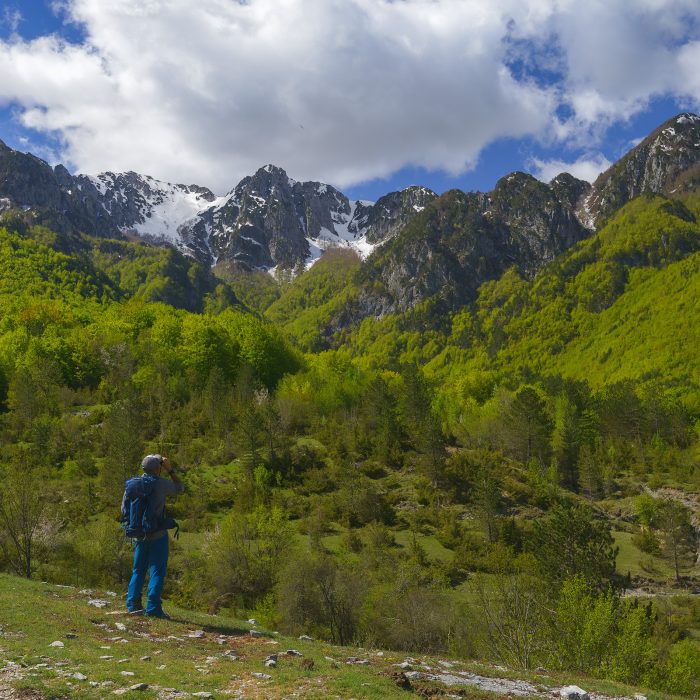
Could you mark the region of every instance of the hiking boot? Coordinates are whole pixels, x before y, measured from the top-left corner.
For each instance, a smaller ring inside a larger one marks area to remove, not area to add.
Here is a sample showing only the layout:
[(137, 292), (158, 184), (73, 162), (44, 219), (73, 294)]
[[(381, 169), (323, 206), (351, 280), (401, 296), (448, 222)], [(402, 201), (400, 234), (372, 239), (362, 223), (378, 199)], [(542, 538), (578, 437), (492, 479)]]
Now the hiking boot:
[(146, 616), (159, 619), (163, 619), (168, 620), (172, 617), (163, 611), (158, 611), (160, 612), (152, 613), (146, 613)]

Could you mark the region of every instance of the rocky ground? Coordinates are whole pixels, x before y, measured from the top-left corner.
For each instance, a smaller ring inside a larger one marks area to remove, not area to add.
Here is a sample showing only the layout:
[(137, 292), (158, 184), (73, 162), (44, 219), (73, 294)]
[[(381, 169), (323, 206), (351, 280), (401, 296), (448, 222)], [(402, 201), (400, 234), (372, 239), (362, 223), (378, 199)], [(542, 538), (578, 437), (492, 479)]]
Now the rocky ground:
[[(115, 695), (130, 698), (226, 698), (247, 699), (318, 698), (359, 699), (420, 697), (427, 698), (559, 698), (599, 700), (641, 700), (642, 695), (631, 692), (615, 694), (600, 692), (600, 682), (555, 676), (543, 669), (531, 674), (518, 674), (507, 668), (421, 655), (408, 656), (397, 652), (331, 646), (304, 636), (294, 640), (259, 628), (253, 619), (245, 623), (174, 609), (172, 620), (155, 620), (127, 615), (117, 595), (25, 581), (0, 575), (0, 698), (103, 698)], [(666, 698), (655, 694), (650, 700)]]

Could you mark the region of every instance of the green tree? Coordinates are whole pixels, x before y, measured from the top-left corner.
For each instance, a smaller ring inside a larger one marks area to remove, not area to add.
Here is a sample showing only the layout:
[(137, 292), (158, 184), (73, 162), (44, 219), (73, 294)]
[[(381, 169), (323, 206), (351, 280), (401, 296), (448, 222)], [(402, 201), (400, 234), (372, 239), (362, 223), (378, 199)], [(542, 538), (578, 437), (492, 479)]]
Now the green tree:
[(105, 457), (99, 471), (99, 479), (103, 492), (104, 502), (118, 509), (126, 479), (138, 473), (143, 455), (142, 420), (137, 402), (133, 399), (125, 399), (113, 403), (105, 418), (103, 429), (103, 438), (105, 446)]
[(232, 513), (225, 517), (211, 537), (206, 547), (207, 568), (205, 572), (205, 578), (209, 585), (213, 596), (212, 608), (216, 609), (226, 601), (235, 603), (249, 609), (272, 590), (293, 540), (292, 531), (284, 515), (279, 509), (259, 507), (249, 514)]
[(553, 460), (562, 483), (568, 488), (574, 490), (578, 481), (578, 477), (576, 468), (578, 455), (577, 424), (577, 413), (575, 405), (564, 392), (555, 397), (554, 406), (554, 415), (552, 431), (550, 442)]
[(507, 665), (527, 669), (532, 668), (544, 654), (546, 639), (547, 608), (548, 596), (541, 578), (532, 573), (532, 564), (524, 557), (520, 557), (513, 563), (502, 562), (496, 575), (488, 578), (482, 575), (475, 576), (472, 582), (476, 603), (477, 614), (475, 618), (483, 621), (485, 650), (488, 655)]
[(676, 580), (680, 582), (680, 570), (682, 565), (687, 562), (692, 564), (696, 556), (697, 542), (695, 531), (691, 521), (689, 509), (681, 502), (670, 499), (663, 499), (659, 505), (656, 518), (665, 546), (666, 553), (673, 563)]
[(290, 632), (296, 633), (310, 629), (337, 644), (348, 645), (357, 639), (360, 611), (367, 589), (367, 578), (359, 567), (346, 563), (321, 552), (300, 552), (289, 564), (281, 576), (277, 589), (278, 605), (283, 627)]
[(617, 582), (615, 562), (618, 549), (613, 546), (613, 540), (608, 523), (595, 518), (593, 512), (589, 507), (566, 504), (556, 504), (546, 516), (535, 522), (530, 542), (530, 547), (538, 561), (543, 575), (559, 590), (564, 580), (579, 574), (591, 591), (605, 591), (610, 585), (615, 586)]
[(56, 533), (57, 523), (51, 512), (51, 506), (48, 493), (41, 475), (27, 460), (21, 458), (2, 469), (3, 488), (0, 494), (0, 546), (16, 574), (30, 579), (37, 560), (41, 553), (48, 551), (52, 540)]
[(503, 430), (509, 446), (514, 453), (526, 465), (532, 458), (536, 458), (543, 465), (546, 461), (550, 428), (545, 401), (538, 389), (529, 385), (521, 387), (517, 390), (503, 419)]

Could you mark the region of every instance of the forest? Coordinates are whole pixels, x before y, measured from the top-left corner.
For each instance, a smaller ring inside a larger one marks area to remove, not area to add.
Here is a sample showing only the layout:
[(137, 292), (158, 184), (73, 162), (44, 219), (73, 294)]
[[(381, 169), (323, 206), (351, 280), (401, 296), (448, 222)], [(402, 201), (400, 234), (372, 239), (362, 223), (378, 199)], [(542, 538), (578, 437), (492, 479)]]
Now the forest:
[(27, 223), (18, 211), (0, 215), (0, 383), (1, 419), (0, 567), (22, 576), (66, 584), (110, 586), (123, 593), (130, 575), (133, 552), (118, 523), (122, 489), (147, 452), (168, 455), (183, 477), (186, 493), (170, 505), (182, 534), (173, 544), (165, 598), (185, 607), (257, 620), (267, 628), (368, 647), (445, 652), (515, 667), (570, 670), (697, 698), (700, 689), (700, 568), (697, 563), (700, 478), (700, 364), (697, 353), (700, 322), (700, 200), (643, 196), (629, 203), (597, 231), (528, 280), (512, 270), (480, 287), (476, 301), (448, 314), (437, 297), (404, 312), (344, 327), (341, 312), (361, 293), (360, 261), (347, 251), (330, 251), (305, 274), (280, 282), (268, 275), (209, 270), (172, 250), (136, 243), (60, 234)]

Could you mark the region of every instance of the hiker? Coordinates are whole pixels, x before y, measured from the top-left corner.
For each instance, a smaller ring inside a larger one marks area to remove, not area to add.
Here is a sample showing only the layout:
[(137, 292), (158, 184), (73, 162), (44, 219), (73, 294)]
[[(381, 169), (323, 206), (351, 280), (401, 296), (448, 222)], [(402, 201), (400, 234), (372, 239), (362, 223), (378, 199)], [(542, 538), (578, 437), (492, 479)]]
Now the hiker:
[[(145, 614), (152, 617), (169, 618), (162, 608), (161, 596), (166, 573), (169, 550), (169, 540), (167, 526), (174, 526), (165, 522), (165, 504), (167, 495), (179, 495), (185, 489), (168, 458), (155, 454), (144, 457), (141, 466), (145, 476), (155, 477), (152, 483), (152, 490), (148, 496), (150, 510), (155, 516), (155, 522), (159, 524), (154, 531), (136, 538), (133, 571), (127, 594), (127, 608), (131, 614)], [(142, 592), (148, 570), (150, 575), (147, 593), (147, 605), (145, 612), (142, 603)], [(171, 480), (160, 477), (162, 470), (167, 473)], [(127, 496), (125, 492), (122, 507), (123, 512)]]

